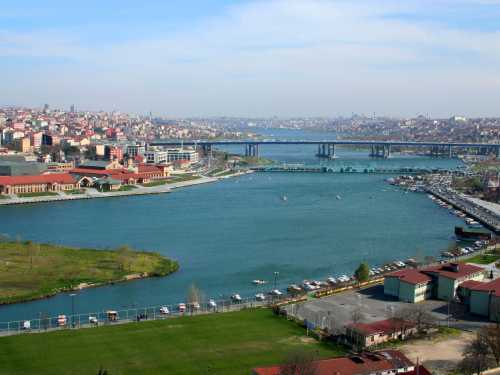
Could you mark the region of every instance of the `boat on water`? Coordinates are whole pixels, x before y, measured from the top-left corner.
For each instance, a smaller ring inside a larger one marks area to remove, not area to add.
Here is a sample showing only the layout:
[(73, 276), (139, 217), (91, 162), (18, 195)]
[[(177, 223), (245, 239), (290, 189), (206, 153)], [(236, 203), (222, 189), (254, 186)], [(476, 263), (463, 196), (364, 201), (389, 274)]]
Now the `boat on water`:
[(292, 293), (297, 292), (301, 292), (302, 290), (303, 289), (299, 287), (299, 286), (295, 284), (292, 284), (288, 286), (287, 291)]
[(339, 195), (337, 195), (336, 198), (337, 200), (341, 200), (343, 198)]
[(281, 198), (282, 201), (287, 201), (288, 199), (286, 195), (282, 195)]
[(233, 294), (231, 297), (231, 300), (234, 302), (241, 302), (242, 300), (241, 296), (239, 295), (241, 294), (235, 293), (237, 294)]
[(260, 279), (256, 279), (251, 282), (255, 285), (262, 285), (268, 283), (264, 280)]
[(455, 226), (455, 234), (458, 239), (464, 241), (490, 240), (492, 237), (492, 233), (488, 230), (486, 228), (473, 226)]

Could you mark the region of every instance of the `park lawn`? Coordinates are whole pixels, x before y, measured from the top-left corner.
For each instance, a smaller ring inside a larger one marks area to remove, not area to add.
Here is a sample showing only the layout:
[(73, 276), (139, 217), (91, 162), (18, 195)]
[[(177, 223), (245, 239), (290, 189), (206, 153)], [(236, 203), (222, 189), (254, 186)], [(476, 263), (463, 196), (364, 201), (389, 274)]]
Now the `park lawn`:
[(471, 258), (466, 259), (465, 262), (469, 263), (482, 264), (489, 264), (494, 262), (500, 259), (500, 255), (492, 254), (479, 254)]
[(142, 184), (142, 186), (147, 187), (152, 187), (164, 185), (168, 182), (165, 180), (156, 180), (151, 182)]
[(65, 191), (65, 194), (70, 195), (78, 195), (85, 194), (85, 190), (83, 189), (75, 189), (73, 190), (69, 190)]
[(126, 324), (112, 327), (105, 327), (0, 338), (0, 375), (29, 374), (54, 374), (63, 375), (96, 374), (101, 366), (111, 375), (142, 374), (213, 374), (248, 375), (253, 367), (281, 363), (288, 353), (295, 350), (313, 351), (320, 359), (344, 354), (343, 348), (332, 344), (320, 343), (313, 339), (305, 336), (305, 330), (296, 324), (273, 314), (270, 309), (252, 309), (238, 312), (213, 314), (156, 321)]
[(58, 193), (54, 192), (34, 192), (32, 193), (21, 193), (17, 194), (17, 196), (23, 198), (36, 197), (51, 196), (55, 196), (59, 195)]
[(173, 176), (168, 180), (166, 181), (168, 184), (186, 181), (195, 180), (201, 178), (200, 176), (196, 175), (189, 174), (185, 174), (183, 175), (179, 175)]
[(146, 273), (150, 276), (164, 276), (178, 269), (178, 263), (155, 253), (134, 251), (125, 247), (118, 250), (77, 249), (47, 244), (38, 244), (16, 241), (18, 242), (0, 242), (0, 304), (18, 302), (47, 297), (57, 293), (74, 289), (81, 283), (94, 284), (102, 284), (124, 280), (127, 275), (134, 275)]

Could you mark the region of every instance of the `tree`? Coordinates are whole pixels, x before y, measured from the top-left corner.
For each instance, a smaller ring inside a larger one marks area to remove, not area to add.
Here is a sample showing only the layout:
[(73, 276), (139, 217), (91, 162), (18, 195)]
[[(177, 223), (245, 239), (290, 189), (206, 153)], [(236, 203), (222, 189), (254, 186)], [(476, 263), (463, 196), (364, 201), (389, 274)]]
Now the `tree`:
[(480, 332), (481, 336), (484, 340), (489, 349), (489, 350), (495, 361), (497, 367), (500, 366), (500, 327), (497, 323), (497, 325), (493, 325), (483, 328)]
[(187, 297), (187, 303), (192, 304), (196, 303), (200, 303), (202, 299), (202, 293), (200, 289), (194, 284), (191, 284), (188, 290)]
[(128, 270), (130, 273), (131, 269), (131, 265), (132, 263), (131, 259), (132, 255), (132, 251), (130, 247), (126, 245), (123, 245), (116, 249), (118, 265), (122, 271)]
[(314, 355), (309, 352), (297, 351), (299, 350), (289, 353), (284, 362), (280, 367), (279, 375), (319, 375), (318, 367), (315, 361)]
[(489, 364), (488, 356), (490, 352), (488, 345), (483, 336), (478, 332), (476, 336), (471, 342), (469, 342), (466, 346), (463, 352), (463, 358), (459, 366), (462, 373), (466, 374), (480, 374), (488, 368), (488, 362)]
[(431, 312), (427, 310), (423, 304), (413, 304), (402, 308), (395, 313), (394, 318), (405, 321), (414, 322), (418, 331), (420, 332), (423, 330), (436, 324), (436, 318)]
[(355, 274), (354, 274), (359, 284), (360, 283), (365, 282), (369, 280), (369, 274), (370, 270), (368, 265), (366, 262), (362, 262), (358, 267), (355, 272)]

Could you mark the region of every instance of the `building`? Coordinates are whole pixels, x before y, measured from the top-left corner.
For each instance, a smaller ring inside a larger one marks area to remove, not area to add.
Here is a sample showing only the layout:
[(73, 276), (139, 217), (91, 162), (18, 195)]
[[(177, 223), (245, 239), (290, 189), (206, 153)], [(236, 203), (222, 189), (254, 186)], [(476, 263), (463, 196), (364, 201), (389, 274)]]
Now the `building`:
[(167, 164), (168, 162), (168, 152), (166, 151), (154, 150), (149, 150), (144, 153), (144, 157), (145, 157), (147, 163), (158, 164)]
[(51, 174), (28, 176), (4, 176), (0, 177), (0, 194), (17, 194), (30, 193), (53, 192), (57, 192), (78, 189), (80, 184), (77, 178), (67, 173), (62, 173), (58, 174)]
[[(395, 350), (381, 350), (368, 353), (362, 353), (357, 355), (314, 361), (313, 365), (316, 371), (315, 375), (377, 375), (381, 374), (388, 375), (392, 374), (407, 375), (432, 375), (424, 366), (413, 364), (402, 352)], [(252, 375), (279, 375), (282, 373), (283, 365), (256, 368), (252, 370)]]
[(185, 161), (191, 163), (195, 163), (199, 161), (199, 156), (195, 149), (189, 148), (173, 148), (164, 150), (153, 149), (145, 151), (144, 155), (147, 163), (162, 164), (168, 163), (172, 163), (178, 161)]
[(413, 303), (421, 302), (426, 299), (431, 298), (432, 294), (432, 278), (429, 276), (415, 269), (404, 269), (392, 273), (385, 276), (384, 283), (384, 294), (395, 297), (401, 301)]
[(471, 264), (453, 263), (447, 263), (418, 270), (414, 269), (405, 269), (394, 272), (385, 276), (384, 283), (384, 294), (395, 297), (402, 301), (413, 303), (417, 303), (430, 298), (435, 298), (447, 301), (455, 299), (458, 286), (463, 283), (470, 280), (480, 281), (484, 279), (484, 270), (480, 267)]
[(29, 153), (31, 150), (31, 143), (30, 138), (26, 137), (22, 137), (24, 138), (15, 139), (17, 140), (14, 142), (15, 149), (20, 152), (23, 153)]
[(369, 323), (353, 323), (346, 326), (346, 337), (347, 343), (353, 347), (360, 348), (367, 348), (381, 344), (391, 340), (403, 340), (417, 333), (416, 324), (405, 320), (392, 318), (390, 319)]
[(462, 283), (459, 287), (457, 293), (462, 302), (467, 306), (470, 313), (481, 316), (486, 317), (490, 320), (496, 322), (500, 322), (500, 278), (486, 282), (475, 281), (473, 280)]
[(133, 159), (137, 156), (140, 155), (144, 155), (146, 151), (146, 148), (144, 144), (137, 144), (133, 145), (127, 145), (126, 152), (128, 156), (128, 157)]
[(123, 152), (122, 148), (114, 146), (107, 145), (105, 146), (104, 155), (105, 159), (113, 161), (114, 160), (121, 161), (123, 158)]
[(44, 172), (48, 169), (46, 164), (42, 163), (32, 162), (24, 162), (2, 161), (0, 158), (0, 176), (23, 176), (36, 175), (40, 174)]

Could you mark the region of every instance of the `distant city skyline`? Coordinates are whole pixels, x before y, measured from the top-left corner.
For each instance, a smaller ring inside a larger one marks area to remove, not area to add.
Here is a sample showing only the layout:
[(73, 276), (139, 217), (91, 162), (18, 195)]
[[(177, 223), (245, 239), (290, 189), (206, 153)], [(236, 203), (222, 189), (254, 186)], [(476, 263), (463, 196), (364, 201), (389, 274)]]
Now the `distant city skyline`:
[(500, 0), (343, 1), (327, 0), (209, 1), (149, 1), (139, 4), (130, 0), (101, 2), (91, 0), (78, 5), (56, 0), (44, 1), (26, 0), (4, 4), (0, 12), (0, 105), (41, 106), (48, 102), (53, 107), (127, 112), (172, 117), (230, 116), (235, 117), (330, 117), (357, 114), (403, 117), (422, 115), (444, 118), (459, 115), (470, 117), (500, 116)]

